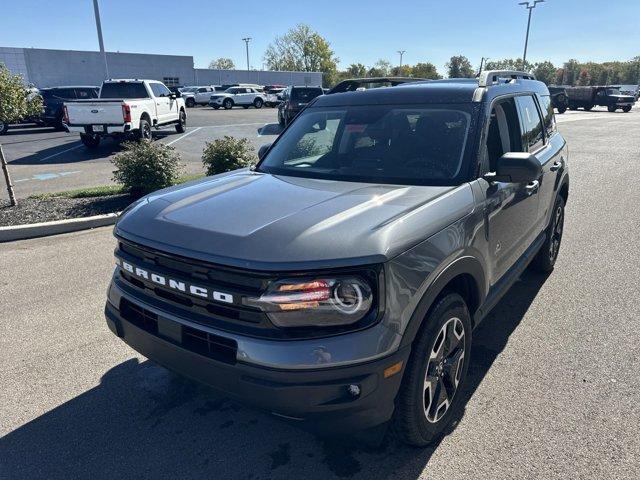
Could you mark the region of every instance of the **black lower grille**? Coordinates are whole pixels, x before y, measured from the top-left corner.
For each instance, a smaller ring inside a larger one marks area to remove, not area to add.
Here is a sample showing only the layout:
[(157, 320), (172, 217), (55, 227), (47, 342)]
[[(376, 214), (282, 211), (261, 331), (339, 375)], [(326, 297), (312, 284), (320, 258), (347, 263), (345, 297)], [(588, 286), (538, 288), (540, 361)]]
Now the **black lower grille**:
[[(155, 336), (162, 337), (166, 340), (179, 345), (188, 350), (213, 359), (230, 364), (236, 364), (237, 342), (231, 339), (186, 326), (175, 323), (171, 326), (174, 333), (177, 326), (181, 334), (172, 333), (170, 337), (165, 336), (159, 326), (159, 320), (158, 315), (122, 297), (120, 304), (120, 315), (125, 320)], [(161, 319), (165, 324), (168, 320)]]

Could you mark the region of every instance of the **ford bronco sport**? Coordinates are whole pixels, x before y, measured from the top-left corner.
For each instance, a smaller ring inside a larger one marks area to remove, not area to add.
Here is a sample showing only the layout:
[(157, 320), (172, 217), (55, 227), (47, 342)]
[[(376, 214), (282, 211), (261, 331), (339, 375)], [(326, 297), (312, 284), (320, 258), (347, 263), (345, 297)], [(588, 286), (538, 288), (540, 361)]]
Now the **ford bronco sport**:
[(151, 360), (271, 413), (323, 431), (349, 432), (376, 426), (377, 431), (390, 425), (405, 442), (422, 446), (438, 438), (462, 405), (474, 329), (529, 264), (547, 272), (553, 269), (560, 245), (569, 184), (565, 141), (557, 130), (547, 87), (527, 73), (489, 70), (477, 78), (409, 83), (392, 87), (319, 96), (292, 122), (272, 145), (261, 149), (257, 167), (226, 173), (154, 193), (132, 204), (115, 225), (116, 263), (105, 311), (108, 326), (118, 337)]

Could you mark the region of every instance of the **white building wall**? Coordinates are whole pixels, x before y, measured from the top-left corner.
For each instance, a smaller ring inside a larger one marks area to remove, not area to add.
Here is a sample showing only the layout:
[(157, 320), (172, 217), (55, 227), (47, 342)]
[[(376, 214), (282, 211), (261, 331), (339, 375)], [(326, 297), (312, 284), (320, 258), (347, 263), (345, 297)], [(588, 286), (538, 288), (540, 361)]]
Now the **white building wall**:
[(299, 72), (277, 71), (257, 71), (235, 70), (195, 69), (195, 85), (221, 85), (237, 83), (252, 83), (262, 85), (278, 84), (287, 85), (318, 86), (322, 85), (322, 72)]
[(30, 82), (27, 64), (23, 48), (5, 47), (0, 47), (0, 63), (4, 63), (7, 68), (14, 74), (20, 74), (26, 84)]

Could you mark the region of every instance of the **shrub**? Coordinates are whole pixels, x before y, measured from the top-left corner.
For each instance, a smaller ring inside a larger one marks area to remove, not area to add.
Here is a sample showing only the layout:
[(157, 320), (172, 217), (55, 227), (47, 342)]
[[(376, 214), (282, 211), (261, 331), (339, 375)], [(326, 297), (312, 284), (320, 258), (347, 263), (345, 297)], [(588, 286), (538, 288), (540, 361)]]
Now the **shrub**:
[(202, 157), (202, 161), (208, 175), (213, 175), (226, 172), (233, 170), (250, 166), (257, 161), (254, 149), (246, 138), (237, 139), (230, 136), (225, 136), (221, 139), (217, 139), (212, 142), (207, 142)]
[(152, 142), (148, 140), (143, 140), (138, 142), (126, 142), (122, 144), (124, 149), (113, 158), (112, 162), (116, 168), (113, 174), (113, 180), (121, 184), (133, 195), (141, 195), (170, 186), (176, 182), (182, 170), (179, 154), (175, 152), (174, 148), (158, 142)]

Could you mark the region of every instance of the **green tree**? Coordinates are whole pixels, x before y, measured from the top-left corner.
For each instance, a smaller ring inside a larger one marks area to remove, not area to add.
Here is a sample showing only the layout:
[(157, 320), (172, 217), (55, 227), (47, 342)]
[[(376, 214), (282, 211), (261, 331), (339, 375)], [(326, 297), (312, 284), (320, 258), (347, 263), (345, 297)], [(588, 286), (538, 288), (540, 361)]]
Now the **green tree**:
[(29, 91), (25, 87), (21, 76), (12, 74), (4, 64), (0, 62), (0, 134), (5, 132), (6, 125), (31, 117), (38, 117), (42, 112), (42, 100), (40, 96)]
[(372, 77), (384, 77), (389, 75), (391, 71), (391, 63), (387, 60), (383, 59), (379, 59), (367, 72), (367, 76)]
[(328, 41), (305, 24), (299, 24), (284, 35), (276, 38), (267, 48), (264, 57), (265, 63), (270, 70), (279, 70), (317, 72), (323, 72), (323, 84), (330, 85), (337, 79), (337, 64), (339, 60), (335, 55)]
[(392, 68), (391, 71), (391, 75), (394, 76), (407, 77), (411, 76), (412, 72), (412, 69), (410, 65), (403, 65), (402, 67), (398, 66)]
[(228, 70), (235, 69), (235, 65), (232, 59), (228, 58), (221, 57), (211, 61), (208, 67), (210, 69)]
[(565, 63), (563, 67), (564, 73), (564, 83), (568, 85), (575, 85), (578, 79), (580, 72), (580, 66), (578, 61), (574, 59), (570, 59)]
[(532, 72), (536, 77), (536, 79), (543, 82), (548, 85), (554, 83), (556, 78), (556, 72), (557, 70), (553, 63), (549, 61), (535, 63)]
[(584, 86), (590, 85), (591, 81), (591, 77), (588, 70), (584, 68), (580, 70), (580, 71), (577, 82), (577, 85)]
[(411, 76), (419, 78), (432, 79), (441, 79), (442, 77), (437, 71), (436, 66), (429, 62), (424, 63), (418, 63), (411, 68)]
[[(512, 70), (523, 71), (522, 60), (523, 59), (519, 58), (514, 59), (506, 58), (507, 59), (495, 60), (488, 60), (483, 70)], [(530, 72), (534, 69), (534, 65), (529, 62), (525, 62), (524, 71)]]
[(475, 76), (475, 72), (468, 58), (462, 55), (452, 56), (447, 64), (445, 65), (448, 70), (448, 78), (470, 78)]
[(355, 64), (351, 64), (345, 72), (344, 72), (347, 78), (361, 78), (366, 76), (367, 70), (366, 66), (360, 63)]

